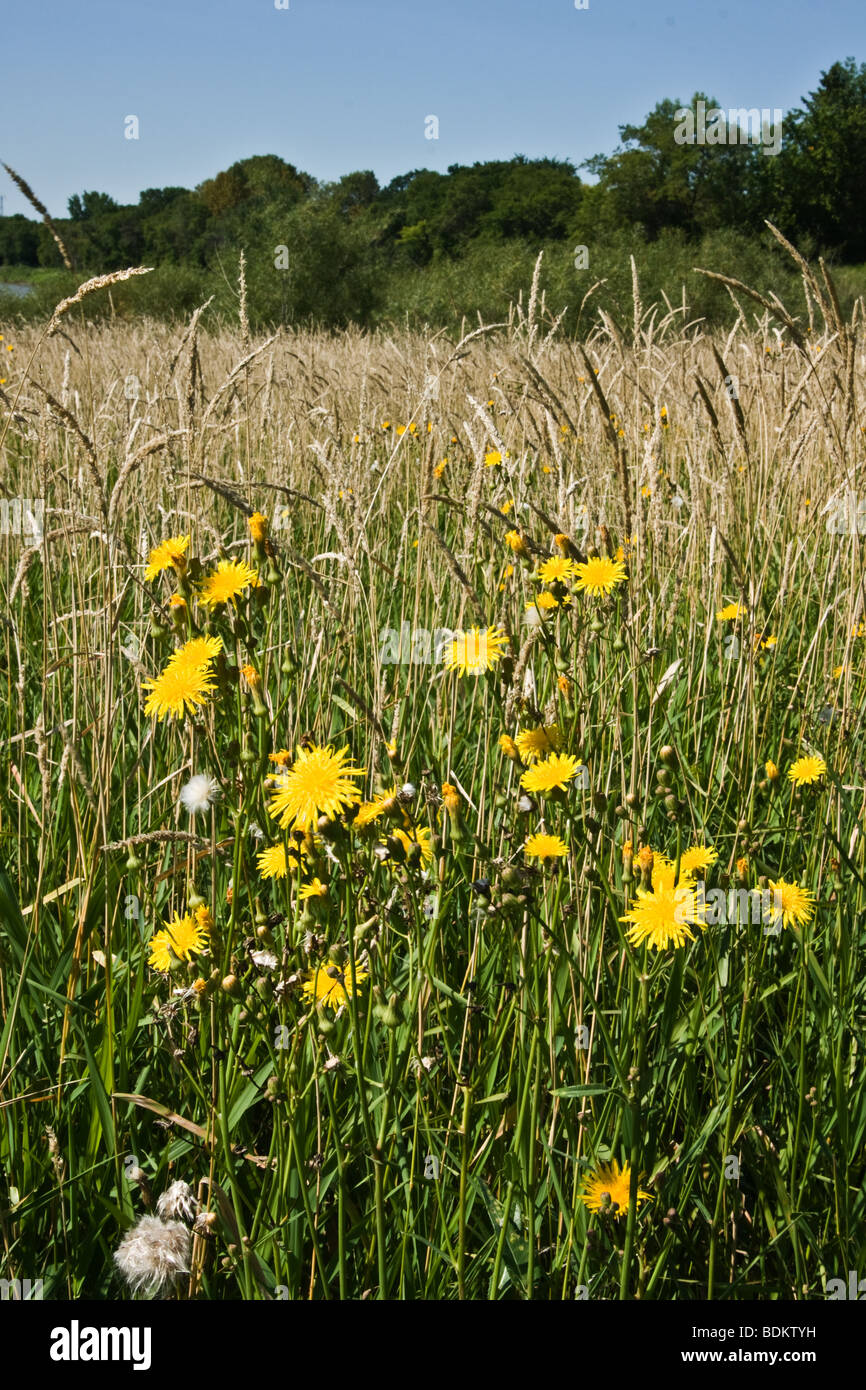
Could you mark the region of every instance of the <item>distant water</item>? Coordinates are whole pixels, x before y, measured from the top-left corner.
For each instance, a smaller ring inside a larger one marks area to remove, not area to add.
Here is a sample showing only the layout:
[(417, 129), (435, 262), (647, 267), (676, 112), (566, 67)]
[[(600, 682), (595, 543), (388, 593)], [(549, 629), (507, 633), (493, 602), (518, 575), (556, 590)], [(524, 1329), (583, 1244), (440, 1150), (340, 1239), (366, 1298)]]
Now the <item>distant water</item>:
[(18, 297), (23, 297), (33, 292), (33, 286), (28, 283), (4, 282), (0, 281), (0, 295), (9, 294)]

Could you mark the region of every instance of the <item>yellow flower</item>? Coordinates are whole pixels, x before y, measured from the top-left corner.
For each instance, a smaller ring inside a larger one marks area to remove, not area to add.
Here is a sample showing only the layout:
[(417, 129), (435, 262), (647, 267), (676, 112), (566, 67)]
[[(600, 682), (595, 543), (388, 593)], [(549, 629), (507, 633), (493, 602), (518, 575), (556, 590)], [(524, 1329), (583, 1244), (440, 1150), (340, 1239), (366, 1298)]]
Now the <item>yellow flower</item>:
[(170, 935), (167, 930), (161, 930), (154, 935), (150, 942), (151, 953), (148, 959), (148, 965), (162, 973), (168, 972), (175, 957), (171, 948), (172, 944)]
[(223, 647), (222, 639), (217, 636), (195, 637), (175, 651), (169, 659), (167, 665), (174, 668), (181, 667), (191, 669), (207, 667), (210, 662), (219, 654)]
[(173, 594), (169, 599), (169, 607), (178, 609), (187, 607), (185, 598), (179, 594)]
[[(546, 590), (538, 592), (534, 599), (526, 602), (525, 607), (528, 609), (536, 608), (543, 612), (550, 611), (560, 606), (560, 600), (552, 593)], [(570, 601), (567, 596), (563, 602), (563, 606)]]
[(542, 861), (568, 856), (568, 847), (560, 836), (537, 833), (529, 837), (525, 843), (524, 850), (525, 855), (530, 858), (536, 858)]
[(369, 977), (369, 972), (358, 969), (353, 976), (347, 962), (345, 969), (330, 962), (317, 965), (313, 971), (312, 978), (305, 982), (302, 993), (310, 1003), (317, 1003), (336, 1009), (345, 1004), (359, 986)]
[(397, 828), (392, 832), (402, 845), (407, 856), (411, 847), (416, 844), (420, 847), (422, 864), (426, 866), (432, 862), (433, 855), (432, 844), (432, 835), (429, 827), (419, 826), (414, 829), (407, 831)]
[(499, 466), (502, 461), (502, 451), (494, 450), (486, 453), (484, 462), (486, 467), (492, 467)]
[(773, 902), (768, 906), (767, 915), (776, 925), (780, 922), (785, 929), (791, 926), (802, 926), (809, 922), (814, 915), (815, 907), (814, 895), (810, 889), (802, 888), (797, 882), (789, 882), (782, 879), (776, 881), (770, 881), (769, 888), (773, 896)]
[(691, 876), (681, 876), (679, 883), (674, 887), (674, 866), (660, 856), (656, 856), (653, 868), (653, 886), (651, 892), (639, 887), (631, 909), (619, 920), (632, 923), (625, 934), (633, 947), (647, 943), (651, 949), (660, 950), (673, 945), (678, 948), (694, 938), (688, 924), (705, 926), (706, 903), (698, 896)]
[(561, 745), (561, 733), (558, 725), (553, 724), (549, 726), (540, 726), (518, 732), (516, 740), (516, 745), (522, 759), (527, 762), (545, 756), (551, 752), (558, 751)]
[(527, 791), (544, 793), (558, 789), (565, 790), (567, 784), (576, 774), (581, 761), (572, 755), (553, 753), (546, 758), (539, 760), (534, 767), (526, 771), (521, 778), (521, 784)]
[(181, 918), (176, 913), (171, 922), (166, 924), (174, 953), (183, 960), (190, 960), (193, 953), (200, 953), (207, 944), (212, 919), (208, 913), (203, 921), (199, 915), (187, 915)]
[(334, 818), (343, 808), (360, 802), (360, 794), (352, 779), (363, 774), (363, 770), (345, 764), (351, 755), (347, 746), (335, 753), (333, 747), (312, 745), (308, 748), (299, 748), (294, 764), (285, 777), (279, 790), (268, 806), (269, 815), (278, 819), (281, 828), (295, 827), (311, 831), (321, 815)]
[(516, 762), (520, 762), (520, 754), (515, 740), (506, 734), (501, 734), (499, 740), (499, 745), (503, 754), (511, 760)]
[(772, 782), (775, 782), (779, 776), (779, 768), (773, 761), (769, 760), (765, 762), (765, 770), (767, 778)]
[(490, 669), (499, 661), (508, 645), (508, 638), (503, 631), (495, 627), (488, 627), (484, 633), (477, 628), (473, 628), (466, 632), (455, 633), (450, 643), (443, 652), (445, 666), (449, 669), (458, 671), (461, 676), (468, 674), (477, 676)]
[(504, 539), (507, 546), (516, 554), (524, 558), (528, 558), (530, 554), (528, 546), (525, 540), (517, 530), (511, 530), (506, 533)]
[(311, 882), (303, 886), (298, 893), (299, 900), (305, 900), (316, 897), (321, 898), (327, 897), (328, 889), (322, 883), (318, 877), (314, 877)]
[[(288, 871), (288, 858), (284, 844), (278, 844), (261, 851), (257, 858), (257, 865), (261, 879), (278, 878), (285, 878)], [(293, 861), (292, 867), (296, 867)]]
[(244, 562), (237, 560), (221, 560), (217, 566), (217, 570), (204, 579), (200, 592), (200, 600), (203, 605), (213, 607), (235, 601), (245, 588), (258, 585), (258, 574)]
[(178, 536), (164, 541), (157, 547), (150, 552), (148, 565), (145, 572), (145, 581), (152, 582), (160, 572), (172, 566), (179, 568), (185, 566), (185, 553), (190, 543), (190, 536)]
[(596, 556), (576, 566), (577, 579), (576, 584), (577, 589), (586, 591), (590, 596), (609, 594), (611, 590), (626, 579), (626, 571), (624, 563)]
[(254, 542), (258, 543), (262, 543), (267, 539), (268, 529), (268, 519), (266, 515), (256, 511), (249, 517), (248, 522), (251, 535)]
[(362, 828), (374, 822), (394, 805), (398, 788), (394, 785), (391, 789), (376, 796), (370, 801), (362, 802), (352, 824), (357, 828)]
[(433, 467), (433, 475), (437, 480), (442, 478), (443, 475), (448, 462), (447, 457)]
[(683, 852), (680, 859), (680, 871), (681, 875), (704, 871), (717, 861), (718, 857), (717, 851), (713, 847), (693, 846)]
[(461, 808), (461, 799), (456, 789), (452, 784), (444, 783), (441, 787), (442, 803), (444, 808), (452, 815), (459, 813)]
[(827, 765), (824, 759), (819, 756), (810, 755), (801, 757), (792, 764), (788, 771), (788, 779), (797, 786), (810, 785), (819, 780), (827, 771)]
[[(628, 1213), (630, 1196), (631, 1170), (627, 1162), (621, 1170), (618, 1162), (614, 1160), (610, 1165), (599, 1164), (594, 1171), (590, 1172), (583, 1181), (580, 1201), (592, 1212), (610, 1211), (618, 1220)], [(637, 1188), (637, 1201), (652, 1199), (652, 1194)]]
[(148, 717), (155, 716), (161, 722), (166, 715), (176, 718), (183, 717), (186, 712), (195, 713), (198, 708), (206, 703), (208, 694), (216, 688), (209, 670), (205, 667), (170, 662), (156, 678), (143, 681), (143, 689), (149, 692), (145, 705), (145, 713)]
[(745, 610), (739, 603), (731, 603), (716, 612), (716, 620), (719, 621), (737, 620), (744, 616)]
[(573, 577), (575, 569), (575, 562), (563, 556), (553, 556), (543, 563), (538, 569), (538, 578), (545, 584), (549, 585), (555, 583), (565, 584)]

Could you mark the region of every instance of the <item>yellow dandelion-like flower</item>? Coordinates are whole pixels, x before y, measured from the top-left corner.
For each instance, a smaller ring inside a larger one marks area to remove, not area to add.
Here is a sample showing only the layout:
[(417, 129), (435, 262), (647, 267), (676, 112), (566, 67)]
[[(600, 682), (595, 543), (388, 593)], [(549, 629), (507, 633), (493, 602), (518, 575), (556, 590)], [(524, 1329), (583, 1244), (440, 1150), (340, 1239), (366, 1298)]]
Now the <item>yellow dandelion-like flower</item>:
[(458, 814), (461, 808), (461, 799), (459, 794), (453, 785), (445, 782), (441, 787), (442, 803), (444, 808), (451, 814)]
[(498, 450), (493, 450), (486, 453), (484, 461), (486, 467), (492, 467), (499, 466), (502, 461), (502, 453)]
[[(618, 1219), (627, 1214), (629, 1207), (631, 1176), (631, 1168), (627, 1162), (621, 1170), (619, 1163), (615, 1160), (608, 1164), (600, 1164), (584, 1178), (579, 1196), (582, 1203), (592, 1212), (609, 1211)], [(652, 1200), (652, 1194), (644, 1191), (638, 1187), (637, 1200)]]
[(256, 511), (248, 518), (248, 523), (252, 539), (257, 543), (262, 543), (267, 539), (268, 531), (268, 519), (266, 515)]
[(587, 593), (591, 597), (607, 595), (618, 585), (626, 580), (626, 569), (624, 563), (612, 560), (606, 557), (596, 556), (576, 565), (576, 588)]
[(312, 977), (303, 985), (303, 993), (308, 1002), (321, 1004), (330, 1008), (337, 1009), (347, 1002), (359, 987), (369, 976), (369, 972), (359, 969), (353, 975), (348, 964), (343, 968), (329, 962), (318, 965), (313, 969)]
[(838, 680), (845, 674), (846, 668), (844, 664), (833, 667), (832, 673), (833, 679)]
[(572, 755), (553, 753), (547, 757), (538, 761), (535, 766), (526, 771), (521, 778), (521, 785), (529, 792), (545, 793), (558, 789), (565, 790), (568, 783), (576, 774), (581, 761)]
[(557, 685), (560, 692), (566, 699), (570, 699), (573, 692), (573, 683), (568, 676), (564, 674), (560, 674), (557, 679)]
[(521, 761), (519, 751), (515, 740), (506, 734), (501, 734), (499, 740), (499, 746), (503, 754), (511, 760), (517, 762)]
[(159, 573), (171, 567), (182, 568), (185, 564), (185, 554), (190, 544), (191, 537), (187, 535), (167, 539), (150, 552), (148, 565), (145, 572), (145, 580), (151, 583)]
[(680, 869), (681, 875), (704, 871), (717, 861), (718, 853), (713, 847), (699, 846), (692, 846), (683, 851), (680, 860)]
[(571, 559), (564, 556), (553, 556), (540, 565), (538, 572), (538, 578), (546, 585), (557, 583), (563, 584), (567, 582), (573, 577), (575, 570), (575, 562)]
[(821, 756), (807, 755), (796, 760), (789, 769), (787, 776), (792, 783), (797, 786), (811, 785), (819, 780), (827, 772), (827, 764)]
[(169, 599), (169, 607), (179, 609), (187, 607), (186, 599), (181, 594), (173, 594)]
[(255, 667), (249, 664), (245, 664), (240, 670), (248, 686), (253, 690), (260, 688), (261, 684), (261, 677)]
[(284, 748), (268, 754), (268, 759), (280, 767), (285, 767), (291, 760), (291, 751)]
[(473, 628), (466, 632), (455, 633), (450, 643), (445, 646), (443, 653), (444, 664), (448, 669), (455, 670), (462, 676), (469, 674), (477, 677), (484, 672), (491, 669), (498, 663), (508, 646), (508, 638), (502, 630), (495, 627), (489, 627), (483, 632), (477, 628)]
[(651, 949), (660, 950), (673, 946), (679, 948), (688, 940), (695, 940), (689, 924), (703, 925), (702, 918), (706, 911), (706, 904), (699, 900), (693, 884), (687, 879), (674, 886), (671, 873), (670, 880), (656, 884), (656, 874), (660, 879), (668, 877), (662, 868), (654, 866), (652, 891), (639, 889), (631, 908), (620, 920), (631, 924), (625, 934), (633, 947), (647, 943)]
[(527, 857), (545, 861), (568, 856), (568, 847), (560, 836), (540, 833), (529, 836), (524, 846), (524, 852)]
[(180, 917), (176, 914), (171, 922), (167, 923), (167, 928), (175, 954), (183, 960), (190, 960), (193, 953), (200, 953), (206, 945), (209, 937), (212, 919), (208, 913), (203, 921), (197, 914)]
[(765, 772), (767, 777), (772, 783), (779, 779), (779, 768), (773, 761), (769, 760), (765, 762)]
[(528, 558), (530, 554), (529, 548), (526, 541), (517, 530), (510, 530), (505, 535), (504, 540), (506, 545), (516, 554), (524, 558)]
[(346, 764), (351, 754), (347, 746), (336, 752), (331, 746), (323, 747), (312, 745), (307, 748), (299, 748), (295, 761), (285, 777), (280, 788), (268, 806), (269, 814), (277, 820), (281, 828), (295, 827), (306, 830), (312, 830), (320, 816), (336, 817), (344, 807), (360, 803), (361, 796), (352, 779), (363, 775), (363, 770)]
[(716, 621), (731, 621), (738, 620), (743, 617), (746, 611), (740, 603), (736, 602), (727, 605), (716, 612)]
[(175, 958), (172, 949), (172, 943), (170, 933), (166, 930), (159, 930), (150, 941), (151, 953), (148, 959), (148, 965), (161, 973), (168, 973)]
[(167, 666), (173, 668), (197, 669), (206, 667), (219, 653), (223, 647), (222, 637), (214, 636), (206, 636), (192, 639), (174, 652), (169, 659)]
[(237, 560), (220, 560), (216, 570), (205, 578), (200, 589), (200, 600), (203, 605), (213, 607), (223, 604), (233, 603), (246, 587), (257, 587), (258, 579), (257, 573), (244, 562)]
[(284, 878), (288, 875), (289, 861), (284, 844), (278, 844), (261, 851), (257, 857), (257, 864), (261, 879)]
[(175, 718), (183, 717), (187, 712), (191, 714), (206, 703), (208, 695), (216, 688), (210, 672), (204, 667), (194, 667), (170, 662), (156, 678), (143, 681), (143, 689), (149, 692), (145, 705), (145, 714), (149, 717), (154, 716), (161, 722), (166, 715)]
[(327, 897), (328, 890), (318, 877), (314, 877), (311, 881), (300, 889), (298, 895), (299, 900), (305, 900), (313, 898), (323, 898)]
[(448, 462), (447, 457), (433, 467), (433, 477), (438, 480), (442, 478), (443, 475)]
[(560, 606), (560, 602), (553, 593), (546, 591), (540, 591), (533, 600), (527, 601), (525, 606), (528, 610), (535, 608), (543, 612), (548, 612)]
[(375, 797), (370, 801), (361, 803), (353, 822), (354, 827), (363, 828), (379, 819), (393, 804), (397, 795), (397, 787), (395, 786)]
[(413, 845), (417, 844), (420, 848), (421, 854), (421, 862), (425, 866), (431, 863), (433, 856), (431, 830), (427, 827), (420, 826), (408, 831), (398, 828), (392, 832), (402, 845), (404, 850), (408, 854)]
[(777, 881), (770, 881), (769, 889), (772, 894), (772, 901), (768, 907), (766, 915), (775, 924), (781, 923), (784, 928), (792, 926), (802, 927), (812, 919), (815, 909), (815, 897), (811, 890), (803, 887), (797, 883), (781, 879)]
[(549, 753), (558, 751), (561, 746), (561, 732), (557, 723), (549, 726), (540, 726), (518, 732), (516, 744), (522, 760), (527, 761), (547, 756)]

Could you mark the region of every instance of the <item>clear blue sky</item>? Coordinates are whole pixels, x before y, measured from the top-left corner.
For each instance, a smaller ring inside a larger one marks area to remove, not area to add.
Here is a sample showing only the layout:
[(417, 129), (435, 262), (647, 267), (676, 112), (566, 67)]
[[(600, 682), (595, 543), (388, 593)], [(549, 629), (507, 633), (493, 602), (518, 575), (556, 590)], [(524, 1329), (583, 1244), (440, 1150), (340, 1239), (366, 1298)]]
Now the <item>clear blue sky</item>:
[[(589, 10), (576, 11), (573, 0), (292, 0), (285, 11), (269, 0), (28, 0), (5, 8), (0, 64), (3, 98), (0, 156), (27, 179), (54, 215), (64, 215), (70, 194), (94, 188), (131, 203), (145, 186), (194, 185), (249, 154), (275, 153), (322, 180), (370, 167), (384, 183), (400, 172), (521, 154), (581, 160), (617, 146), (619, 125), (639, 120), (663, 97), (685, 100), (701, 89), (727, 107), (792, 108), (816, 85), (821, 70), (849, 55), (866, 62), (866, 2), (858, 0), (590, 0)], [(0, 169), (6, 213), (32, 211)], [(124, 117), (139, 116), (140, 139), (124, 139)], [(424, 138), (426, 116), (439, 118), (439, 140)]]

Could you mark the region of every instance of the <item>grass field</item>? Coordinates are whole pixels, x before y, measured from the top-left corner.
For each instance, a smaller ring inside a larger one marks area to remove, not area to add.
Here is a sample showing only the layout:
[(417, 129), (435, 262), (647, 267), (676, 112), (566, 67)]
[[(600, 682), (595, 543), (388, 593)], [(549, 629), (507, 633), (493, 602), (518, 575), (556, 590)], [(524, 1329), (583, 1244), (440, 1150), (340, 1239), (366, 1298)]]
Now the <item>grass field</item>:
[[(710, 335), (679, 306), (642, 306), (636, 281), (632, 325), (601, 320), (582, 342), (564, 339), (535, 281), (506, 323), (447, 335), (286, 332), (265, 338), (227, 324), (83, 323), (81, 303), (58, 309), (49, 325), (2, 326), (2, 712), (7, 744), (0, 789), (0, 1265), (4, 1279), (43, 1279), (45, 1298), (127, 1297), (130, 1289), (204, 1299), (819, 1299), (864, 1262), (864, 693), (865, 689), (863, 301), (844, 323), (829, 279), (804, 266), (808, 309), (795, 318), (731, 285), (730, 331)], [(114, 1261), (123, 1238), (176, 1180), (191, 1185), (147, 1247)]]

